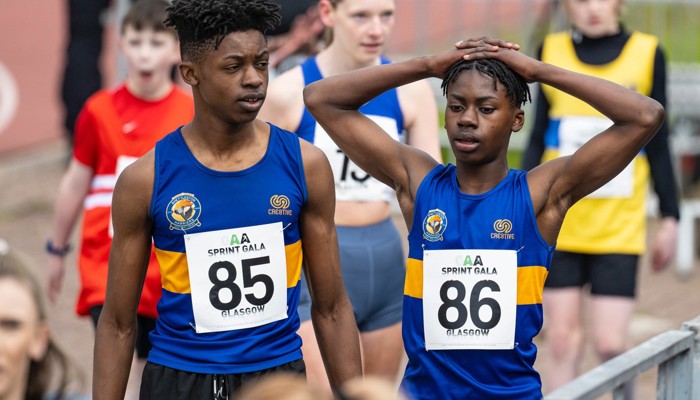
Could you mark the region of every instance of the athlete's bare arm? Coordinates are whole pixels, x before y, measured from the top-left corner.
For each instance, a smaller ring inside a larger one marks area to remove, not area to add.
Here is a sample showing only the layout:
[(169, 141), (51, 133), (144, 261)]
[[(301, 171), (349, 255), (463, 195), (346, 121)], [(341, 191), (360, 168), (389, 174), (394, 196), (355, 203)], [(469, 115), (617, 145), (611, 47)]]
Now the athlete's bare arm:
[(613, 121), (613, 125), (590, 140), (572, 155), (559, 158), (543, 164), (528, 173), (528, 180), (540, 231), (549, 243), (555, 243), (564, 216), (569, 207), (613, 178), (624, 169), (655, 134), (663, 121), (664, 109), (657, 101), (616, 84), (599, 78), (569, 71), (538, 61), (519, 52), (501, 48), (496, 51), (483, 51), (486, 47), (475, 45), (476, 52), (470, 54), (469, 59), (492, 58), (503, 61), (528, 81), (539, 81), (576, 97), (589, 104)]
[(151, 251), (151, 241), (152, 225), (149, 213), (154, 177), (154, 153), (152, 149), (145, 156), (126, 168), (120, 176), (114, 189), (112, 209), (114, 236), (110, 253), (108, 279), (105, 303), (97, 325), (94, 356), (93, 399), (123, 399), (128, 379), (136, 334), (136, 313)]
[(429, 84), (426, 80), (420, 80), (397, 88), (400, 106), (401, 106), (406, 131), (407, 143), (412, 146), (424, 151), (434, 158), (438, 163), (442, 163), (442, 158), (440, 144), (440, 139), (437, 104), (435, 100), (435, 96)]
[(300, 139), (308, 195), (308, 199), (300, 217), (300, 227), (305, 264), (305, 273), (312, 301), (311, 316), (314, 328), (331, 386), (336, 389), (349, 379), (360, 376), (362, 372), (358, 334), (351, 304), (346, 294), (340, 270), (337, 237), (334, 222), (335, 200), (334, 183), (330, 165), (325, 156), (319, 149)]
[[(60, 183), (58, 193), (55, 200), (53, 226), (51, 238), (52, 245), (57, 248), (62, 248), (66, 246), (82, 209), (94, 175), (94, 170), (90, 167), (81, 163), (73, 158)], [(49, 277), (47, 292), (50, 300), (55, 301), (61, 292), (65, 266), (65, 256), (49, 255), (48, 263)]]

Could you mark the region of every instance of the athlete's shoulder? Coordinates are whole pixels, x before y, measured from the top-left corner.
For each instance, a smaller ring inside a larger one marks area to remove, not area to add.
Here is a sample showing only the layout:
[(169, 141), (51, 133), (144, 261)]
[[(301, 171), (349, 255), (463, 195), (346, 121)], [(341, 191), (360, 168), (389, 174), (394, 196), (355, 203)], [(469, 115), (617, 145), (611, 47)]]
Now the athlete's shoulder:
[(633, 31), (630, 36), (630, 40), (632, 40), (644, 45), (650, 48), (656, 49), (659, 45), (659, 41), (658, 37), (652, 34), (642, 32), (638, 31)]
[(289, 130), (296, 128), (302, 115), (304, 106), (303, 99), (304, 78), (299, 65), (273, 79), (268, 86), (266, 97), (262, 108), (258, 117), (264, 120), (273, 122)]
[(277, 76), (271, 80), (268, 89), (268, 98), (274, 98), (282, 99), (295, 96), (300, 96), (304, 85), (304, 78), (301, 66), (297, 65), (291, 69)]
[(552, 47), (556, 48), (556, 46), (571, 42), (572, 38), (570, 31), (558, 31), (560, 32), (555, 32), (547, 34), (544, 39), (542, 45), (543, 48), (552, 48)]

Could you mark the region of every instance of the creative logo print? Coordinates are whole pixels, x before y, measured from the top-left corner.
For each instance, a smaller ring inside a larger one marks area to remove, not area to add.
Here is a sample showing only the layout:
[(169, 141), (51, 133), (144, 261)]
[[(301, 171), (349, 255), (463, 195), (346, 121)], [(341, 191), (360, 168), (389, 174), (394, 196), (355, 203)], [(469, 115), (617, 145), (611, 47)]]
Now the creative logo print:
[(183, 230), (202, 225), (198, 220), (201, 214), (201, 205), (198, 199), (193, 194), (187, 193), (181, 193), (171, 198), (171, 199), (167, 207), (166, 216), (170, 224), (170, 230), (177, 229)]
[(270, 197), (270, 205), (274, 208), (268, 209), (268, 215), (282, 215), (291, 216), (293, 211), (288, 209), (290, 205), (290, 201), (288, 197), (284, 195), (274, 195)]
[(499, 219), (494, 221), (493, 228), (495, 232), (491, 233), (491, 238), (496, 239), (514, 239), (516, 234), (510, 233), (513, 227), (511, 221), (507, 219)]
[(445, 232), (447, 225), (447, 218), (444, 212), (439, 209), (429, 210), (423, 222), (423, 237), (429, 241), (439, 241), (443, 240), (443, 233)]

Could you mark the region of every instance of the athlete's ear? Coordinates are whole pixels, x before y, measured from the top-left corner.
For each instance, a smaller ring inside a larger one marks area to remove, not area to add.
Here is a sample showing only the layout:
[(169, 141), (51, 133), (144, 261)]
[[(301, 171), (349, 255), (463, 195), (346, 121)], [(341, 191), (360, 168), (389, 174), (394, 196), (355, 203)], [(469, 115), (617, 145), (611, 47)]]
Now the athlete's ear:
[(197, 86), (198, 84), (197, 67), (190, 61), (183, 61), (178, 66), (181, 76), (185, 82), (191, 86)]
[(320, 0), (319, 5), (319, 16), (321, 20), (326, 27), (332, 27), (334, 24), (334, 12), (335, 10), (333, 4), (328, 0)]
[(524, 125), (525, 119), (524, 111), (522, 109), (518, 108), (515, 112), (515, 114), (513, 119), (512, 128), (511, 127), (512, 132), (517, 132), (521, 130)]

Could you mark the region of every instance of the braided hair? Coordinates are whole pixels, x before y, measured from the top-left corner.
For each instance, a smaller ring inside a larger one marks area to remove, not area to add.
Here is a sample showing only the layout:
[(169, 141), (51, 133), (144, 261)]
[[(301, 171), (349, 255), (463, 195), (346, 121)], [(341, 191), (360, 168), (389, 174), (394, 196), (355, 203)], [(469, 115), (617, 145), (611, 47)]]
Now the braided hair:
[(443, 91), (443, 95), (447, 96), (447, 91), (449, 86), (456, 81), (457, 77), (463, 72), (469, 70), (475, 70), (493, 78), (494, 90), (496, 90), (499, 80), (506, 90), (506, 96), (510, 98), (513, 105), (519, 108), (523, 106), (527, 101), (531, 101), (531, 96), (529, 88), (524, 78), (516, 73), (509, 67), (501, 61), (490, 59), (483, 59), (481, 60), (460, 60), (451, 66), (442, 82), (441, 87)]
[(281, 21), (281, 17), (279, 13), (280, 6), (268, 0), (174, 0), (172, 4), (168, 9), (168, 15), (165, 21), (165, 25), (174, 27), (177, 32), (180, 42), (182, 59), (197, 62), (201, 62), (207, 53), (218, 48), (226, 35), (233, 32), (240, 32), (248, 30), (256, 30), (264, 34), (279, 25)]

